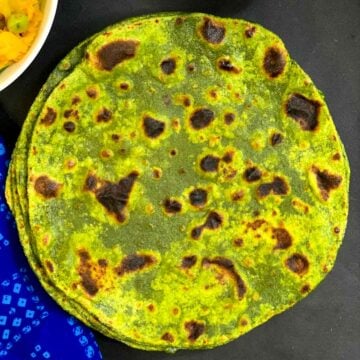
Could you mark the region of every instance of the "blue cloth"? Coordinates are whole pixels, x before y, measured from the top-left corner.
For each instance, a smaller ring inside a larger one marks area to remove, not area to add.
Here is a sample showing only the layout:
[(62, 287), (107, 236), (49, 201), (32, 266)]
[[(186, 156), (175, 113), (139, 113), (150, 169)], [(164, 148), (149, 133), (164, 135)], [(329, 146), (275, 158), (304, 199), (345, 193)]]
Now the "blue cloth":
[(0, 136), (0, 358), (19, 360), (36, 359), (73, 360), (103, 359), (92, 332), (86, 327), (64, 311), (51, 299), (43, 289), (30, 268), (22, 250), (13, 218), (5, 202), (4, 195), (4, 189), (9, 157), (3, 141)]

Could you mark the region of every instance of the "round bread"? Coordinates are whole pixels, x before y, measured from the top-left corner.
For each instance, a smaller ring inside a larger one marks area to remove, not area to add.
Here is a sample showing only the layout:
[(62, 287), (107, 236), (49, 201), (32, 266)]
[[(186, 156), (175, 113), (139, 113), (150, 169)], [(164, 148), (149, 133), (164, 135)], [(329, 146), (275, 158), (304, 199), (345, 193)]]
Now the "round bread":
[(332, 268), (345, 230), (348, 207), (349, 168), (345, 153), (323, 97), (311, 80), (290, 57), (281, 39), (261, 26), (237, 19), (224, 19), (202, 14), (159, 14), (125, 21), (110, 27), (81, 45), (60, 64), (40, 94), (28, 117), (14, 154), (7, 186), (8, 200), (15, 214), (25, 252), (47, 291), (69, 312), (105, 334), (140, 349), (169, 351), (215, 347), (234, 339), (288, 308), (312, 291)]

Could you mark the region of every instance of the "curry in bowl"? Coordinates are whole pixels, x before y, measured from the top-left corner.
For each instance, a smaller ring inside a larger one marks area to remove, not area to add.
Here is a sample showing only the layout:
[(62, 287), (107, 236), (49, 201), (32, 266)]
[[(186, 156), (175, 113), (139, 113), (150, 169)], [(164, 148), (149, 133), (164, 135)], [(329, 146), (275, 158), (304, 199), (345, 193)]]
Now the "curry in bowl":
[(35, 39), (41, 23), (43, 15), (42, 10), (42, 1), (38, 0), (0, 0), (0, 71), (23, 58), (29, 49)]

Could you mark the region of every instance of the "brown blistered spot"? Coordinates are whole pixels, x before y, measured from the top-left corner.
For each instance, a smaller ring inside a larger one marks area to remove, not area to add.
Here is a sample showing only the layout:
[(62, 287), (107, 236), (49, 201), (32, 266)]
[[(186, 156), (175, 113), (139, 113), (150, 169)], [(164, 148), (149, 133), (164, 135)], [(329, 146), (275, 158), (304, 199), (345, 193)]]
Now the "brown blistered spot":
[(210, 97), (214, 98), (212, 99), (217, 99), (217, 94), (216, 89), (215, 91), (214, 89), (209, 92)]
[(111, 138), (112, 138), (113, 141), (118, 142), (120, 139), (121, 138), (120, 135), (116, 134), (112, 134)]
[(287, 194), (289, 189), (288, 186), (283, 178), (279, 177), (275, 177), (273, 182), (272, 185), (272, 190), (275, 195), (285, 195)]
[(311, 131), (315, 130), (318, 126), (318, 121), (320, 106), (321, 106), (320, 102), (306, 98), (306, 97), (300, 94), (292, 94), (288, 100), (286, 104), (286, 111), (287, 115), (293, 118), (297, 122), (298, 122), (302, 129), (306, 131)]
[(79, 249), (78, 254), (80, 258), (81, 262), (88, 262), (86, 261), (90, 260), (90, 254), (85, 250), (80, 250)]
[(161, 338), (163, 340), (168, 342), (172, 342), (170, 343), (174, 342), (174, 338), (173, 335), (168, 332), (167, 332), (163, 334)]
[(245, 194), (243, 190), (238, 190), (240, 191), (237, 191), (232, 194), (231, 195), (231, 200), (233, 201), (237, 201), (241, 200), (244, 196)]
[(204, 39), (210, 43), (215, 44), (220, 44), (223, 40), (225, 36), (225, 29), (223, 25), (210, 19), (211, 18), (205, 18), (200, 30), (202, 35)]
[(231, 113), (226, 113), (224, 117), (224, 121), (226, 125), (229, 125), (233, 123), (235, 119), (235, 114)]
[(307, 272), (309, 267), (309, 263), (306, 257), (300, 254), (296, 253), (287, 259), (285, 263), (288, 268), (293, 272), (299, 275), (303, 275)]
[(54, 268), (52, 262), (48, 260), (46, 260), (45, 263), (46, 266), (49, 271), (52, 272), (54, 271)]
[(258, 219), (253, 222), (247, 224), (248, 227), (254, 230), (256, 230), (262, 226), (262, 225), (266, 223), (266, 221), (262, 219)]
[(129, 40), (118, 40), (109, 43), (103, 46), (97, 53), (98, 58), (100, 67), (105, 70), (110, 71), (118, 64), (135, 56), (136, 49), (139, 43), (137, 41)]
[(156, 179), (160, 179), (162, 174), (161, 170), (157, 168), (154, 168), (152, 173), (154, 178)]
[(201, 169), (206, 172), (216, 172), (218, 169), (220, 158), (210, 155), (208, 155), (201, 159), (200, 164)]
[(237, 191), (233, 193), (232, 192), (231, 199), (234, 201), (240, 201), (244, 196), (244, 191), (242, 190), (238, 190), (240, 191)]
[(264, 59), (263, 64), (263, 66), (266, 72), (271, 78), (275, 78), (279, 76), (284, 71), (286, 63), (286, 58), (283, 51), (276, 47), (271, 47), (266, 50)]
[(226, 179), (229, 180), (233, 179), (237, 174), (237, 170), (233, 169), (232, 168), (228, 169), (225, 168), (223, 171), (224, 174)]
[(187, 70), (190, 72), (194, 72), (196, 68), (195, 65), (196, 64), (188, 64), (187, 66)]
[(170, 155), (173, 156), (177, 155), (177, 150), (176, 149), (172, 149), (170, 152)]
[(177, 315), (179, 313), (179, 309), (177, 308), (173, 308), (172, 311), (173, 315)]
[(165, 123), (161, 121), (152, 118), (148, 116), (146, 116), (143, 120), (143, 125), (145, 133), (148, 137), (152, 138), (156, 138), (158, 137), (164, 132), (165, 128)]
[(97, 117), (97, 122), (102, 122), (106, 123), (110, 121), (112, 117), (112, 112), (108, 109), (104, 107), (98, 112)]
[(196, 264), (197, 258), (197, 256), (195, 255), (189, 255), (191, 256), (187, 256), (183, 257), (182, 261), (181, 266), (183, 269), (188, 269), (192, 267)]
[(86, 92), (89, 98), (90, 97), (92, 99), (96, 99), (96, 98), (98, 94), (96, 89), (94, 88), (88, 88), (86, 91)]
[(219, 59), (217, 63), (218, 68), (221, 70), (228, 72), (235, 73), (233, 74), (238, 74), (240, 73), (240, 69), (233, 65), (230, 60), (226, 59)]
[(196, 207), (202, 207), (206, 204), (207, 200), (207, 191), (203, 189), (199, 188), (192, 190), (189, 195), (190, 204)]
[(193, 112), (190, 118), (190, 121), (192, 126), (195, 130), (199, 130), (204, 128), (210, 125), (210, 124), (214, 119), (214, 113), (212, 110), (204, 108), (205, 109), (199, 109)]
[(246, 319), (241, 319), (240, 324), (240, 325), (244, 327), (248, 325), (248, 321)]
[(260, 180), (262, 175), (261, 171), (256, 167), (251, 167), (246, 169), (243, 175), (245, 180), (249, 182), (254, 182)]
[(308, 284), (306, 284), (302, 286), (301, 290), (300, 290), (302, 294), (305, 294), (309, 292), (310, 290), (310, 285)]
[(185, 322), (185, 324), (184, 326), (188, 333), (188, 339), (192, 342), (194, 342), (196, 340), (204, 333), (205, 329), (205, 325), (202, 323), (193, 320), (191, 321)]
[(45, 125), (48, 126), (52, 125), (55, 122), (57, 114), (55, 110), (49, 107), (47, 107), (47, 111), (45, 115), (40, 121), (40, 123)]
[(339, 153), (337, 153), (333, 155), (332, 159), (335, 161), (341, 160), (340, 159), (341, 157)]
[(167, 75), (173, 74), (176, 68), (176, 63), (175, 59), (171, 58), (169, 58), (164, 60), (163, 60), (160, 65), (163, 72), (164, 73)]
[(75, 128), (76, 128), (75, 123), (71, 121), (68, 121), (64, 123), (63, 127), (66, 131), (70, 133), (74, 132)]
[(330, 191), (339, 187), (342, 181), (342, 177), (337, 175), (331, 174), (326, 170), (322, 171), (315, 167), (313, 167), (313, 172), (316, 174), (317, 184), (319, 188), (323, 200), (328, 200), (330, 192)]
[(340, 228), (338, 227), (334, 227), (334, 232), (335, 234), (339, 234), (340, 232)]
[(252, 26), (248, 27), (245, 31), (245, 36), (248, 38), (252, 38), (255, 32), (256, 32), (256, 28), (255, 26)]
[(189, 107), (191, 105), (191, 101), (190, 101), (189, 97), (184, 97), (183, 100), (183, 104), (185, 107)]
[(275, 177), (273, 182), (271, 183), (265, 183), (260, 185), (257, 190), (257, 193), (260, 198), (262, 198), (271, 194), (280, 195), (285, 195), (289, 192), (289, 188), (285, 180), (280, 177)]
[(180, 121), (178, 119), (174, 119), (173, 121), (172, 119), (172, 126), (177, 132), (180, 128)]
[(177, 17), (175, 21), (175, 24), (178, 25), (182, 25), (184, 21), (184, 18), (178, 17)]
[(105, 267), (109, 264), (108, 263), (106, 259), (99, 259), (98, 261), (98, 265), (101, 267)]
[(200, 238), (201, 235), (203, 230), (203, 226), (198, 226), (194, 228), (193, 228), (191, 232), (191, 237), (196, 240)]
[(274, 133), (271, 137), (271, 145), (274, 146), (278, 145), (279, 144), (283, 141), (283, 137), (282, 134), (278, 133)]
[(76, 105), (81, 102), (81, 100), (79, 96), (74, 96), (76, 97), (73, 97), (72, 101), (72, 105)]
[(234, 245), (234, 246), (238, 247), (242, 247), (243, 245), (243, 240), (242, 238), (238, 238), (233, 241)]
[(216, 229), (220, 227), (223, 221), (222, 216), (216, 212), (215, 211), (211, 211), (207, 217), (206, 221), (203, 226), (207, 228), (212, 230)]
[(101, 157), (106, 158), (110, 158), (112, 154), (111, 150), (102, 150), (100, 154), (101, 154)]
[(77, 289), (78, 285), (78, 283), (72, 283), (71, 286), (72, 289), (75, 290)]
[(172, 199), (166, 199), (165, 201), (164, 199), (163, 205), (166, 212), (166, 213), (171, 214), (175, 214), (181, 211), (182, 207), (181, 203), (176, 200)]
[(307, 214), (309, 211), (309, 206), (302, 202), (296, 199), (293, 199), (292, 202), (291, 202), (295, 209), (303, 211), (304, 214)]
[(57, 196), (60, 185), (56, 182), (50, 179), (49, 177), (45, 176), (41, 176), (35, 180), (35, 188), (36, 192), (48, 199), (53, 198)]
[(85, 190), (91, 191), (95, 190), (95, 189), (97, 185), (97, 180), (96, 176), (92, 175), (88, 175), (85, 181)]
[(288, 231), (286, 229), (282, 228), (276, 228), (272, 230), (274, 238), (276, 239), (277, 243), (274, 249), (286, 249), (290, 247), (292, 243), (292, 238)]
[(222, 160), (226, 163), (231, 163), (233, 159), (234, 153), (233, 151), (229, 151), (227, 152), (226, 152), (222, 158)]
[(72, 109), (67, 109), (69, 110), (65, 110), (63, 116), (66, 118), (68, 118), (72, 115), (73, 111)]
[(154, 312), (155, 308), (153, 304), (149, 304), (147, 307), (150, 312)]
[(246, 292), (246, 286), (244, 282), (240, 276), (237, 272), (233, 263), (230, 259), (225, 258), (225, 257), (218, 256), (212, 259), (204, 258), (203, 263), (202, 261), (203, 266), (211, 265), (215, 265), (227, 272), (230, 277), (235, 281), (238, 298), (241, 300), (244, 296)]
[(121, 223), (125, 221), (125, 215), (122, 213), (127, 204), (129, 199), (129, 196), (136, 180), (140, 173), (133, 171), (129, 175), (122, 179), (117, 183), (113, 183), (107, 182), (99, 188), (95, 190), (96, 199), (111, 213), (115, 215), (118, 221)]
[(124, 82), (120, 84), (120, 89), (123, 90), (128, 90), (129, 88), (129, 84)]
[(85, 272), (80, 274), (81, 278), (82, 278), (81, 283), (81, 284), (85, 290), (90, 296), (94, 296), (99, 290), (96, 283), (92, 277), (90, 272)]
[(78, 254), (80, 258), (80, 265), (78, 269), (78, 272), (81, 278), (81, 284), (84, 289), (90, 296), (94, 296), (99, 290), (99, 288), (96, 281), (93, 277), (91, 271), (90, 255), (89, 254), (86, 250), (79, 250)]
[(154, 264), (156, 260), (152, 255), (140, 254), (133, 254), (129, 255), (124, 258), (119, 266), (115, 268), (115, 271), (117, 275), (121, 276), (127, 273), (129, 273), (142, 270), (143, 269)]

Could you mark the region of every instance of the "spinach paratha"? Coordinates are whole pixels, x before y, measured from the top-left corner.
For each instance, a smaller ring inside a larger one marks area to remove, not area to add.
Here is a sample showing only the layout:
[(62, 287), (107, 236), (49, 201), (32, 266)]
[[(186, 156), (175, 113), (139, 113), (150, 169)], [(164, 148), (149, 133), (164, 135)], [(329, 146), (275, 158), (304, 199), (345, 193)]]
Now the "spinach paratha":
[(310, 78), (289, 55), (281, 40), (262, 26), (237, 19), (225, 19), (203, 14), (159, 14), (129, 20), (113, 25), (80, 45), (58, 66), (32, 107), (14, 153), (7, 184), (7, 198), (16, 218), (25, 252), (46, 290), (68, 311), (101, 332), (135, 347), (148, 350), (202, 349), (220, 345), (234, 339), (288, 308), (312, 291), (331, 269), (345, 231), (348, 207), (349, 167), (345, 152), (323, 97)]

